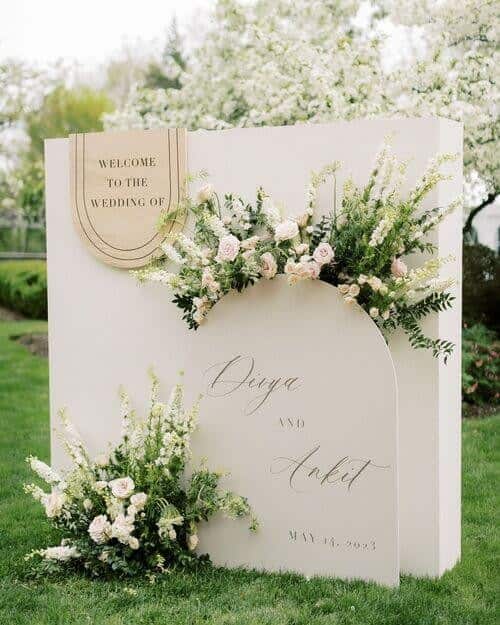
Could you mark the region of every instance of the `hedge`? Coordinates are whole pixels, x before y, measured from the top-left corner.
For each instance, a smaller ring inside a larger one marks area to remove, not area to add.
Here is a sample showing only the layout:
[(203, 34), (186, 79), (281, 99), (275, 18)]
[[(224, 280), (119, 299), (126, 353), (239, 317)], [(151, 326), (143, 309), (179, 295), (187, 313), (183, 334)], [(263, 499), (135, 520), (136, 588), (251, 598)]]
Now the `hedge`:
[(46, 262), (41, 260), (18, 260), (14, 261), (0, 261), (0, 305), (33, 319), (47, 319), (47, 293)]

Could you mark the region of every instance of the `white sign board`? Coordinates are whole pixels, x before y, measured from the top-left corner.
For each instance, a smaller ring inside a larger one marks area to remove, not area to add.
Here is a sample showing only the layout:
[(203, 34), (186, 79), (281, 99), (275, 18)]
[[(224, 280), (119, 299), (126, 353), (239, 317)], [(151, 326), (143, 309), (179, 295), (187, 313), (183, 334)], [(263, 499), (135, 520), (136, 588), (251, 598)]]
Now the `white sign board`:
[[(68, 140), (49, 140), (46, 145), (46, 189), (49, 309), (50, 392), (52, 427), (57, 427), (57, 410), (66, 405), (84, 438), (96, 452), (119, 434), (119, 412), (117, 390), (120, 384), (125, 384), (138, 408), (146, 402), (147, 368), (153, 364), (164, 383), (174, 382), (178, 369), (189, 369), (188, 355), (200, 336), (188, 330), (165, 288), (159, 285), (138, 286), (125, 270), (106, 265), (90, 254), (73, 224), (70, 191), (70, 152)], [(458, 560), (460, 549), (460, 287), (454, 308), (426, 319), (426, 333), (454, 341), (458, 347), (446, 366), (428, 352), (413, 350), (403, 334), (395, 334), (388, 343), (396, 369), (399, 392), (399, 504), (401, 569), (419, 575), (439, 575)], [(190, 173), (208, 169), (211, 181), (220, 193), (235, 192), (251, 199), (260, 185), (293, 216), (302, 212), (310, 173), (337, 159), (342, 162), (337, 187), (351, 174), (358, 185), (366, 182), (375, 154), (388, 134), (394, 135), (393, 148), (399, 159), (408, 161), (408, 177), (401, 192), (408, 192), (429, 161), (437, 152), (461, 152), (462, 136), (460, 125), (444, 119), (377, 119), (316, 125), (187, 132), (187, 168)], [(457, 212), (439, 225), (434, 239), (439, 257), (451, 254), (457, 259), (447, 266), (447, 272), (460, 280), (461, 236), (461, 215)], [(446, 205), (462, 192), (460, 158), (447, 170), (454, 178), (442, 182), (427, 198), (426, 207)], [(56, 436), (52, 438), (52, 460), (61, 466), (65, 458)], [(320, 198), (320, 212), (332, 209), (330, 188)], [(217, 322), (217, 308), (211, 312), (207, 323)], [(311, 305), (307, 320), (315, 313)]]
[(209, 321), (200, 326), (190, 354), (186, 380), (189, 388), (203, 391), (199, 429), (193, 442), (197, 457), (208, 457), (209, 468), (224, 468), (231, 472), (224, 485), (247, 497), (261, 525), (256, 535), (248, 533), (246, 520), (237, 523), (220, 518), (200, 526), (200, 552), (208, 552), (216, 564), (370, 580), (393, 586), (399, 583), (397, 495), (397, 407), (395, 372), (390, 352), (374, 323), (359, 307), (347, 307), (337, 289), (323, 282), (302, 282), (290, 288), (283, 277), (269, 282), (261, 282), (241, 294), (232, 294), (217, 304)]

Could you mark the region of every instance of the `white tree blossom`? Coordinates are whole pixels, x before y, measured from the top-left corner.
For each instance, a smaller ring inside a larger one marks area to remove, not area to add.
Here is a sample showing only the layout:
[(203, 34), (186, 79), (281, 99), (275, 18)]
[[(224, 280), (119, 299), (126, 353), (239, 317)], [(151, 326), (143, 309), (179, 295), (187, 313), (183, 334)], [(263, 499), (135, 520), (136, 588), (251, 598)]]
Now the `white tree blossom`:
[[(381, 115), (438, 115), (464, 122), (464, 152), (466, 204), (471, 207), (490, 201), (498, 194), (500, 170), (498, 152), (498, 97), (495, 86), (500, 65), (498, 46), (498, 23), (493, 0), (373, 0), (363, 22), (359, 18), (367, 4), (356, 0), (255, 0), (249, 3), (238, 0), (219, 0), (203, 41), (188, 61), (187, 69), (179, 74), (181, 89), (157, 90), (134, 89), (124, 109), (109, 115), (106, 120), (108, 128), (171, 126), (214, 129), (236, 126), (281, 125), (308, 122), (323, 122)], [(420, 46), (406, 46), (406, 55), (399, 67), (386, 61), (392, 46), (382, 42), (383, 33), (390, 33), (392, 29), (405, 27), (408, 41), (419, 40)]]

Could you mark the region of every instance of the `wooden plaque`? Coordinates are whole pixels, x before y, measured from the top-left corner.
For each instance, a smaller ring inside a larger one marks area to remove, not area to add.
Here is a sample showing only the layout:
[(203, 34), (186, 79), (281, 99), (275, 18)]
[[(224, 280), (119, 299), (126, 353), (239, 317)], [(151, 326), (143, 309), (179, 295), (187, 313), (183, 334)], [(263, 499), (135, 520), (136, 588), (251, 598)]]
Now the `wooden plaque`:
[(183, 194), (186, 172), (186, 129), (158, 129), (157, 130), (77, 134), (70, 136), (71, 160), (71, 197), (75, 225), (83, 241), (93, 254), (104, 262), (117, 267), (136, 268), (147, 264), (155, 255), (162, 240), (176, 228), (177, 222), (172, 222), (162, 234), (158, 230), (158, 219), (161, 212), (175, 210)]

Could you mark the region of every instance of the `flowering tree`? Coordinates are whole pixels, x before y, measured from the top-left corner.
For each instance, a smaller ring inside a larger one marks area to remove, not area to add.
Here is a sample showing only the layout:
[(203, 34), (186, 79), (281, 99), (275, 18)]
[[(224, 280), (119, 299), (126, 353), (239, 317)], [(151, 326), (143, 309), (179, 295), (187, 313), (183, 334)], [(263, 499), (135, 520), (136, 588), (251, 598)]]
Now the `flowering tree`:
[[(498, 197), (500, 183), (500, 159), (498, 153), (498, 138), (500, 126), (498, 119), (498, 93), (495, 88), (500, 64), (498, 44), (498, 5), (492, 0), (461, 0), (444, 0), (440, 2), (429, 0), (387, 0), (390, 18), (412, 30), (418, 29), (425, 42), (424, 56), (415, 58), (402, 69), (396, 71), (388, 84), (398, 86), (391, 97), (395, 110), (409, 115), (434, 114), (464, 122), (464, 163), (466, 178), (466, 198), (470, 211), (465, 223), (464, 231), (470, 230), (474, 216)], [(405, 85), (398, 94), (400, 84)]]
[[(322, 1), (298, 0), (292, 3), (285, 0), (257, 0), (249, 5), (236, 0), (218, 0), (212, 23), (200, 47), (194, 52), (185, 71), (177, 67), (182, 86), (180, 90), (133, 90), (126, 107), (106, 118), (106, 126), (115, 128), (173, 126), (214, 129), (234, 126), (283, 125), (309, 121), (322, 122), (381, 114), (440, 115), (463, 121), (465, 125), (465, 159), (468, 205), (471, 209), (468, 224), (480, 209), (494, 200), (498, 192), (498, 130), (494, 97), (495, 70), (499, 65), (495, 41), (494, 1), (490, 0), (478, 3), (473, 0), (435, 2), (418, 0), (378, 0), (368, 26), (359, 27), (359, 11), (362, 4), (355, 0)], [(387, 51), (378, 35), (388, 23), (403, 23), (424, 40), (424, 56), (406, 59), (405, 66), (384, 71), (383, 54)]]
[(379, 40), (369, 36), (353, 23), (359, 3), (349, 0), (334, 2), (299, 0), (291, 3), (286, 0), (258, 0), (255, 4), (243, 5), (236, 0), (220, 0), (217, 5), (213, 23), (202, 44), (195, 52), (186, 71), (181, 74), (182, 89), (178, 90), (158, 91), (134, 91), (125, 109), (106, 118), (109, 127), (149, 127), (168, 125), (213, 129), (235, 126), (278, 125), (310, 120), (321, 121), (350, 118), (380, 112), (383, 103), (382, 76), (379, 60)]

